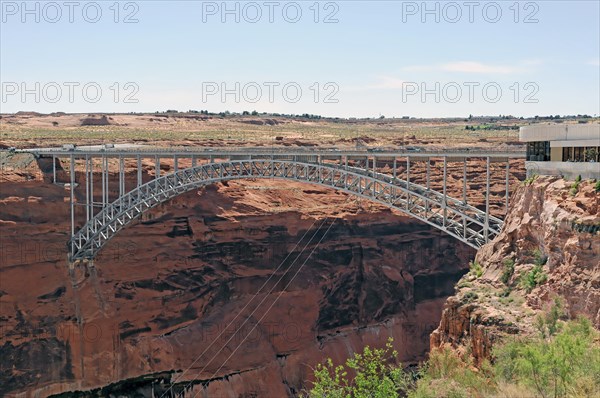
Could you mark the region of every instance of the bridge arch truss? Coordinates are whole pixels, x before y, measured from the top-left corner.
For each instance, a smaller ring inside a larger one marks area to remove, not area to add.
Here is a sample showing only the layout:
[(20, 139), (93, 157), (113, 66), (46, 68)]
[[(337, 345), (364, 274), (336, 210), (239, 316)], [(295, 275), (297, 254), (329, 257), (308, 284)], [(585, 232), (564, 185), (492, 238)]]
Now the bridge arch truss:
[[(491, 178), (490, 167), (492, 162), (501, 162), (506, 164), (506, 184), (503, 201), (507, 210), (510, 191), (509, 171), (510, 159), (520, 157), (521, 153), (422, 153), (418, 154), (396, 153), (335, 153), (330, 152), (300, 153), (272, 153), (240, 151), (217, 153), (193, 153), (168, 150), (150, 152), (138, 150), (99, 150), (91, 148), (66, 151), (52, 149), (32, 151), (38, 157), (52, 157), (54, 183), (58, 183), (56, 170), (57, 158), (67, 158), (69, 185), (71, 210), (71, 237), (68, 243), (68, 259), (71, 264), (83, 260), (93, 260), (98, 253), (117, 233), (149, 210), (183, 193), (214, 183), (231, 180), (264, 178), (297, 181), (331, 188), (383, 204), (435, 227), (476, 249), (495, 238), (501, 232), (503, 220), (490, 213)], [(470, 157), (485, 161), (485, 184), (485, 188), (483, 209), (470, 205), (467, 200), (467, 161)], [(458, 199), (447, 195), (448, 162), (463, 162), (462, 198)], [(443, 160), (442, 190), (431, 189), (430, 167), (432, 159)], [(137, 182), (132, 189), (126, 190), (125, 159), (131, 164), (131, 158), (136, 159)], [(411, 163), (426, 161), (426, 177), (417, 183), (411, 179)], [(153, 178), (142, 178), (142, 159), (153, 159), (155, 170)], [(172, 172), (161, 175), (161, 158), (173, 158)], [(85, 222), (76, 219), (75, 206), (85, 206)], [(118, 180), (111, 185), (109, 179), (114, 167), (118, 167)], [(188, 160), (184, 168), (180, 168), (182, 158)], [(76, 223), (83, 226), (76, 231)], [(99, 160), (100, 172), (96, 171)], [(94, 190), (94, 175), (97, 184)], [(118, 196), (114, 192), (116, 184)]]

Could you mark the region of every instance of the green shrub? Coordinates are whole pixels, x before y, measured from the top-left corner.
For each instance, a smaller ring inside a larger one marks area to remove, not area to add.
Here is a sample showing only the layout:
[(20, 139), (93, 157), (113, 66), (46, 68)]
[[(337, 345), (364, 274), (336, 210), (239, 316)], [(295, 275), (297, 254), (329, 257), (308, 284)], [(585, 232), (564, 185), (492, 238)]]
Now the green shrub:
[(457, 288), (465, 288), (472, 287), (472, 282), (469, 281), (464, 278), (461, 278), (457, 284)]
[[(358, 398), (381, 397), (397, 397), (409, 390), (411, 382), (411, 377), (405, 373), (400, 365), (396, 365), (397, 352), (393, 350), (391, 338), (383, 349), (372, 349), (368, 346), (364, 348), (363, 353), (355, 353), (353, 357), (347, 359), (344, 365), (334, 366), (332, 360), (328, 359), (325, 364), (319, 364), (314, 372), (315, 380), (312, 388), (305, 397), (318, 398), (339, 398), (354, 397)], [(355, 377), (349, 377), (350, 372)]]
[(532, 184), (538, 177), (538, 175), (536, 174), (532, 174), (531, 176), (527, 178), (523, 181), (523, 185), (528, 186)]
[(600, 180), (596, 182), (594, 188), (595, 192), (600, 192)]
[(428, 361), (421, 367), (420, 378), (417, 383), (415, 390), (408, 394), (408, 398), (467, 398), (481, 396), (486, 393), (494, 391), (493, 371), (488, 363), (484, 363), (479, 370), (474, 369), (470, 356), (462, 358), (452, 349), (448, 346), (430, 352)]
[(532, 270), (528, 272), (521, 278), (521, 282), (524, 289), (529, 293), (536, 287), (541, 284), (545, 283), (547, 280), (547, 274), (543, 270), (542, 265), (535, 265)]
[(544, 255), (540, 249), (536, 249), (532, 252), (534, 267), (530, 271), (520, 275), (518, 284), (523, 288), (529, 293), (536, 287), (541, 284), (547, 282), (547, 275), (543, 269), (543, 266), (547, 263), (548, 257)]
[(581, 177), (581, 175), (579, 175), (571, 186), (570, 193), (574, 196), (578, 193), (580, 184), (582, 180)]
[(483, 269), (481, 265), (476, 261), (473, 261), (469, 263), (469, 267), (470, 269), (469, 274), (475, 276), (475, 278), (478, 278), (482, 276), (483, 274)]
[(598, 333), (587, 319), (581, 318), (576, 321), (565, 323), (557, 334), (551, 337), (534, 339), (528, 338), (516, 338), (497, 346), (494, 350), (495, 363), (494, 368), (498, 380), (527, 388), (535, 392), (536, 396), (560, 398), (565, 397), (588, 397), (600, 395), (600, 348), (597, 343)]
[(514, 273), (514, 268), (515, 264), (514, 260), (510, 259), (505, 259), (503, 263), (504, 265), (502, 274), (500, 280), (505, 284), (507, 285)]
[(397, 353), (391, 349), (391, 339), (384, 349), (365, 348), (362, 354), (356, 354), (342, 365), (334, 366), (331, 358), (314, 370), (315, 379), (312, 389), (303, 397), (320, 398), (388, 398), (397, 397), (420, 398), (468, 398), (472, 397), (505, 398), (518, 398), (541, 397), (545, 398), (590, 397), (600, 397), (600, 334), (585, 317), (566, 322), (559, 320), (563, 316), (560, 301), (556, 301), (549, 312), (540, 318), (544, 332), (538, 336), (517, 336), (495, 343), (492, 354), (493, 364), (485, 361), (476, 368), (468, 349), (463, 356), (448, 346), (430, 351), (428, 362), (420, 366), (417, 380), (396, 364)]
[(463, 296), (463, 301), (467, 303), (473, 302), (479, 298), (478, 294), (472, 291), (467, 291)]
[(560, 327), (558, 320), (564, 315), (562, 307), (562, 302), (557, 298), (551, 308), (549, 312), (545, 314), (540, 314), (536, 319), (536, 327), (540, 333), (542, 338), (553, 336), (559, 331)]

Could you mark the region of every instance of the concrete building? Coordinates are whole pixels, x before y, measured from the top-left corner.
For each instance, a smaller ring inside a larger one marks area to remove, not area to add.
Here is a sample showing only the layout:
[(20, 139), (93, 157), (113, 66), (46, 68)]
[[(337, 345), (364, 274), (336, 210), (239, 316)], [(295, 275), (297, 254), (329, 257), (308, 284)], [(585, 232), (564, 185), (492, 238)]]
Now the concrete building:
[(520, 128), (520, 140), (527, 143), (526, 166), (529, 174), (550, 175), (561, 175), (568, 179), (573, 179), (580, 175), (584, 179), (600, 179), (600, 124), (595, 123), (587, 124), (537, 124)]

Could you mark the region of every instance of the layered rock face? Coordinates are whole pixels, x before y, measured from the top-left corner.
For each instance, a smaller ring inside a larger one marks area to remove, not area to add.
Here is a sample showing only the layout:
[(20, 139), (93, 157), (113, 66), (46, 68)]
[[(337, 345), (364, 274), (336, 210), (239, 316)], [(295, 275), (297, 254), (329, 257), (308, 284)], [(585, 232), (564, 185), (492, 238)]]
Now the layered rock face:
[[(585, 181), (573, 190), (574, 183), (557, 178), (546, 177), (537, 179), (533, 183), (520, 186), (512, 196), (510, 211), (503, 230), (496, 240), (483, 247), (477, 254), (476, 262), (482, 266), (483, 274), (478, 277), (476, 272), (469, 273), (459, 282), (456, 294), (448, 299), (439, 327), (431, 334), (431, 349), (448, 343), (473, 354), (478, 363), (490, 356), (493, 343), (507, 334), (535, 333), (535, 321), (537, 314), (555, 304), (557, 299), (561, 303), (567, 317), (583, 315), (591, 319), (596, 327), (600, 329), (600, 193), (595, 191), (593, 182)], [(536, 282), (528, 284), (524, 281), (527, 277)]]
[(443, 303), (474, 254), (474, 250), (430, 227), (382, 207), (323, 188), (281, 181), (253, 180), (214, 185), (185, 194), (153, 210), (109, 242), (93, 264), (82, 264), (70, 272), (65, 259), (69, 227), (68, 190), (38, 180), (3, 182), (0, 207), (2, 250), (0, 273), (0, 395), (45, 396), (58, 393), (98, 389), (96, 395), (114, 394), (159, 396), (167, 391), (214, 397), (291, 396), (300, 392), (316, 364), (330, 356), (338, 363), (367, 344), (380, 346), (391, 336), (403, 362), (410, 363), (423, 359), (429, 348), (428, 336), (439, 322)]

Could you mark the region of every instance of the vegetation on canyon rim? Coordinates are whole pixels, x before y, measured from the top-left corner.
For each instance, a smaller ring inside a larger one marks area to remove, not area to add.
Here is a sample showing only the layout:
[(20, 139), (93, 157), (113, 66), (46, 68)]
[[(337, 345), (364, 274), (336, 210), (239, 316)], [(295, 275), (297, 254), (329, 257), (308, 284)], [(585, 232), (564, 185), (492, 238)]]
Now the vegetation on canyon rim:
[(538, 332), (537, 336), (521, 336), (509, 338), (495, 347), (492, 362), (485, 362), (476, 369), (469, 353), (461, 354), (447, 346), (431, 352), (428, 360), (413, 372), (403, 370), (402, 366), (396, 364), (397, 353), (392, 349), (391, 340), (383, 349), (373, 349), (367, 346), (362, 353), (355, 354), (342, 365), (334, 365), (331, 359), (317, 366), (314, 373), (315, 381), (305, 397), (349, 398), (396, 397), (422, 398), (503, 397), (526, 398), (531, 397), (556, 398), (600, 396), (600, 334), (587, 318), (582, 317), (575, 320), (563, 321), (560, 302), (556, 302), (549, 312), (538, 317), (536, 327)]

